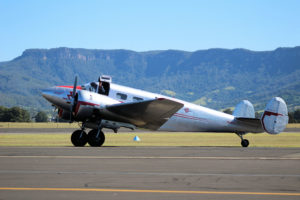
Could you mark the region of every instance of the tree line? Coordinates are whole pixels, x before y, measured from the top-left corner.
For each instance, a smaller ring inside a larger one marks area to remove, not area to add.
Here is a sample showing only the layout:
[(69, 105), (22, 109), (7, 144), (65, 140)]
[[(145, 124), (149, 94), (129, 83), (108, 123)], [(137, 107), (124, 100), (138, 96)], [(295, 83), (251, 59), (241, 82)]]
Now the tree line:
[(300, 123), (300, 109), (298, 109), (293, 112), (289, 112), (289, 123)]
[(0, 107), (0, 121), (3, 122), (31, 122), (33, 118), (35, 122), (46, 122), (48, 121), (48, 117), (46, 113), (42, 111), (40, 111), (32, 118), (30, 117), (30, 113), (26, 110), (19, 107), (15, 107), (9, 108), (1, 106)]

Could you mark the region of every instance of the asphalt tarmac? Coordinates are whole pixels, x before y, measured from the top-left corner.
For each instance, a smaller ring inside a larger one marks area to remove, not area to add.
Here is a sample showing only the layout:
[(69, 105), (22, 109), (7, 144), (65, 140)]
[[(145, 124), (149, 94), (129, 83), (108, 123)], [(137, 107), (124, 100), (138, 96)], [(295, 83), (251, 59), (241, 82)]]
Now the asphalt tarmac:
[(185, 199), (228, 199), (232, 200), (237, 199), (300, 199), (300, 148), (258, 148), (226, 147), (103, 147), (99, 148), (85, 147), (81, 148), (69, 147), (0, 147), (0, 199), (102, 199), (123, 199), (127, 200), (138, 199), (148, 200), (159, 199), (170, 199), (174, 200)]

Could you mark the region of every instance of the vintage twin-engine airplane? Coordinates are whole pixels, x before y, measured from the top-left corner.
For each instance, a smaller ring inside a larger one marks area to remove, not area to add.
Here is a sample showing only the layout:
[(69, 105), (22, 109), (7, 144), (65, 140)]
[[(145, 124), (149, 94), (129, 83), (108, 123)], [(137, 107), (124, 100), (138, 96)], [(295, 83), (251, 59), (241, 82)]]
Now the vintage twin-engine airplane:
[[(107, 76), (100, 76), (98, 82), (92, 82), (81, 86), (77, 86), (77, 78), (76, 76), (74, 86), (58, 86), (43, 90), (42, 96), (58, 108), (59, 117), (66, 120), (82, 122), (81, 129), (73, 132), (71, 139), (74, 146), (84, 146), (87, 142), (91, 146), (102, 146), (105, 140), (105, 136), (101, 128), (108, 128), (117, 132), (120, 127), (124, 127), (132, 129), (141, 128), (163, 131), (198, 132), (221, 132), (236, 133), (241, 139), (241, 145), (246, 148), (249, 144), (249, 140), (243, 139), (243, 135), (250, 132), (255, 133), (260, 133), (265, 131), (270, 134), (278, 134), (284, 130), (288, 121), (288, 115), (286, 103), (279, 97), (273, 98), (267, 105), (260, 119), (255, 118), (254, 107), (249, 101), (245, 100), (238, 104), (235, 109), (233, 115), (228, 114), (183, 101), (173, 98), (111, 83), (111, 77)], [(86, 127), (92, 129), (87, 135), (85, 131)]]

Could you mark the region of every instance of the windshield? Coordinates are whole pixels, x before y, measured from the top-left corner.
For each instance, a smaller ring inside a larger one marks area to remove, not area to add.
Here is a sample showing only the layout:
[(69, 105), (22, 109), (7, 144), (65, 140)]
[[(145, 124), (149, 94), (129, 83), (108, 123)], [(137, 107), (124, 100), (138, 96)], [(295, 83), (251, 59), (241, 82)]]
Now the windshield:
[(95, 92), (97, 92), (98, 83), (94, 82), (92, 82), (81, 86), (82, 88), (82, 90), (87, 90), (93, 92), (97, 93)]

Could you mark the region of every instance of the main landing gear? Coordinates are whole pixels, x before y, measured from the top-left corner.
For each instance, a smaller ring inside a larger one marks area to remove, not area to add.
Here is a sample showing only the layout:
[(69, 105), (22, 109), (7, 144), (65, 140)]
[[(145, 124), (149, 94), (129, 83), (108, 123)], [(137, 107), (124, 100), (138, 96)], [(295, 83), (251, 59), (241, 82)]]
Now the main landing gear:
[(83, 129), (81, 130), (77, 130), (72, 133), (71, 140), (74, 146), (79, 147), (85, 146), (87, 142), (88, 136), (84, 130)]
[(77, 147), (81, 147), (86, 145), (86, 143), (93, 147), (98, 147), (102, 146), (105, 141), (105, 136), (103, 132), (102, 133), (102, 128), (99, 124), (98, 129), (94, 129), (88, 132), (86, 135), (84, 123), (81, 128), (81, 130), (77, 130), (72, 133), (71, 140), (72, 144)]
[(242, 147), (248, 147), (249, 145), (249, 141), (247, 139), (243, 139), (243, 135), (246, 133), (236, 133), (241, 139), (241, 143)]
[(90, 146), (94, 147), (98, 147), (102, 146), (102, 145), (105, 141), (105, 136), (101, 129), (95, 130), (97, 129), (95, 129), (91, 130), (88, 134), (88, 140), (87, 140)]

